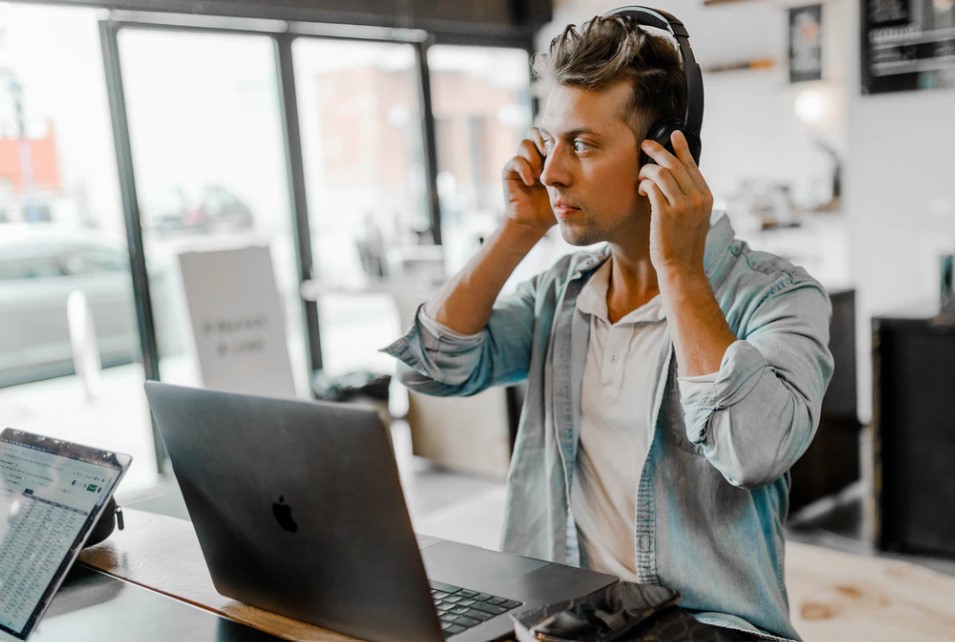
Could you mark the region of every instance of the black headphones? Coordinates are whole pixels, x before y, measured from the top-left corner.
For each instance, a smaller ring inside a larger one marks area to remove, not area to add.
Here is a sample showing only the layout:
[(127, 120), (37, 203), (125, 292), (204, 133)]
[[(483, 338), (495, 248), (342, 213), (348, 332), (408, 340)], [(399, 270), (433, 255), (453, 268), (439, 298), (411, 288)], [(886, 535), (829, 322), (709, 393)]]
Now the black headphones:
[[(686, 95), (687, 101), (685, 115), (681, 118), (675, 115), (668, 115), (657, 120), (649, 128), (645, 138), (654, 140), (673, 153), (670, 135), (674, 130), (681, 130), (685, 136), (694, 160), (699, 163), (701, 148), (701, 131), (704, 102), (702, 75), (690, 45), (688, 33), (682, 23), (672, 15), (663, 11), (641, 6), (625, 6), (610, 11), (605, 16), (619, 16), (631, 18), (639, 25), (667, 30), (675, 39), (681, 54), (686, 82)], [(653, 159), (641, 152), (641, 164), (654, 163)]]

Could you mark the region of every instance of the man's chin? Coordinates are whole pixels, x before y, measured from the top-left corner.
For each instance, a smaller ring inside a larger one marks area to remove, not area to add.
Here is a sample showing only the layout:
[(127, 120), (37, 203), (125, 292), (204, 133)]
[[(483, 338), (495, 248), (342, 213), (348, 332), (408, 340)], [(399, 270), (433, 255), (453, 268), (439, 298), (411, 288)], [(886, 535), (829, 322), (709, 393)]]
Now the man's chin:
[(589, 246), (601, 242), (603, 239), (592, 229), (588, 227), (574, 224), (560, 220), (559, 227), (562, 238), (568, 243), (575, 246)]

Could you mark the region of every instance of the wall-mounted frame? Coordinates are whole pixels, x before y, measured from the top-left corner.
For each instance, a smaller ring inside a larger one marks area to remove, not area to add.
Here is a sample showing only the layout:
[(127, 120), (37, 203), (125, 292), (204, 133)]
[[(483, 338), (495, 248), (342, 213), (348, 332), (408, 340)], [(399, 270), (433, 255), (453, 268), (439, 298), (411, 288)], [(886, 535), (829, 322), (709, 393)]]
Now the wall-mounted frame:
[(861, 78), (864, 93), (878, 93), (939, 88), (955, 88), (955, 0), (861, 0)]
[(790, 83), (822, 80), (822, 29), (823, 13), (821, 4), (814, 4), (805, 6), (790, 8), (788, 12), (789, 38), (788, 56), (789, 78)]

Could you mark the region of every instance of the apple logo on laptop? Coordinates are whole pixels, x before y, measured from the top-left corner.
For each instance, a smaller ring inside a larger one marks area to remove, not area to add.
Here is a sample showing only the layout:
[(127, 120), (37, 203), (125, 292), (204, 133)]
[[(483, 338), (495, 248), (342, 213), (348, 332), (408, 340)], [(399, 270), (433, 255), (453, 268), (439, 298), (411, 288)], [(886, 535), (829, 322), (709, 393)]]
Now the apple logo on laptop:
[(284, 495), (279, 497), (279, 502), (273, 503), (272, 508), (275, 518), (279, 525), (282, 529), (293, 533), (297, 532), (298, 526), (292, 516), (292, 508), (288, 505), (284, 503)]

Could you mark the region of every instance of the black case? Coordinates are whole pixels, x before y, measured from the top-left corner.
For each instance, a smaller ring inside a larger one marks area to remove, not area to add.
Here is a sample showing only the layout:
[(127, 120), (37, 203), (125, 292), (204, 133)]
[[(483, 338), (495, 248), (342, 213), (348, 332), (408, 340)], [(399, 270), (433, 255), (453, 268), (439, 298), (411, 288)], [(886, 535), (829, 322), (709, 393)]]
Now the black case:
[(955, 458), (955, 317), (934, 316), (919, 318), (873, 318), (873, 466), (876, 518), (876, 542), (880, 549), (955, 557), (955, 478), (952, 471)]

